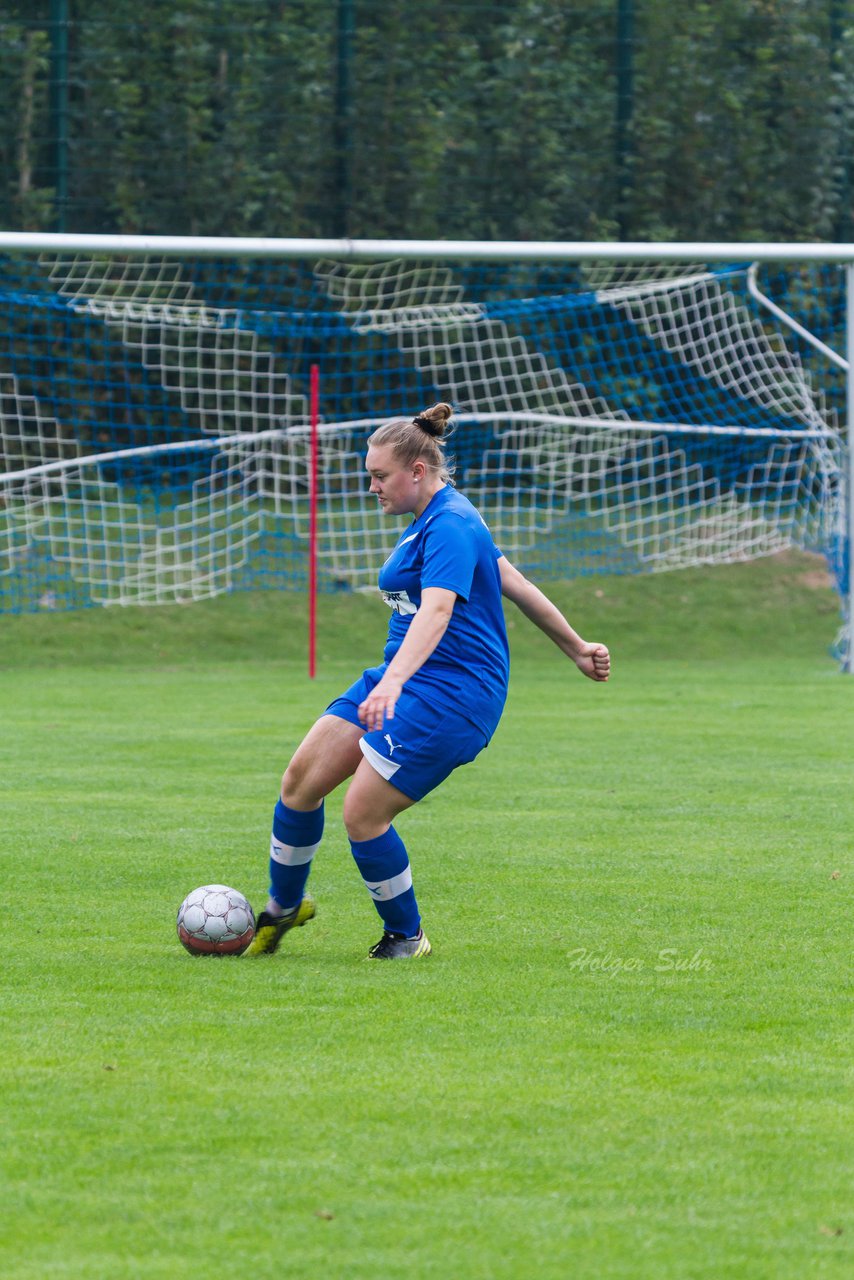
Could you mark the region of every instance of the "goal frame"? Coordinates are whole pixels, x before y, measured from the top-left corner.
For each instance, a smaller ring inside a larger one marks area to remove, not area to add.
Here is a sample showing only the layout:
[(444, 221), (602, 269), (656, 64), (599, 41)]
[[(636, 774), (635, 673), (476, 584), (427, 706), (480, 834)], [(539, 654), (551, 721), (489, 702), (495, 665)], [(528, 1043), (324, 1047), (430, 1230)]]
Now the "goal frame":
[[(749, 242), (481, 241), (290, 238), (133, 235), (0, 231), (0, 251), (11, 255), (37, 253), (95, 253), (106, 256), (149, 254), (173, 257), (294, 258), (327, 258), (340, 261), (431, 260), (438, 261), (618, 261), (627, 263), (640, 261), (725, 263), (729, 262), (824, 263), (844, 268), (846, 304), (846, 348), (844, 358), (825, 349), (825, 355), (844, 371), (846, 382), (846, 523), (848, 575), (846, 605), (849, 628), (854, 629), (854, 566), (851, 551), (854, 534), (854, 278), (854, 244)], [(843, 671), (854, 675), (854, 639), (852, 635), (843, 664)]]

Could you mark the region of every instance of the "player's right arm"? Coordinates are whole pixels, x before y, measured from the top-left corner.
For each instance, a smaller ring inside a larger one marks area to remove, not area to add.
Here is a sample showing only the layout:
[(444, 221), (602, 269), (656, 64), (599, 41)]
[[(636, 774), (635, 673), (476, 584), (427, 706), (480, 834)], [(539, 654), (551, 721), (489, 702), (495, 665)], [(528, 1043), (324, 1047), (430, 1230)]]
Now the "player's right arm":
[(456, 598), (454, 591), (429, 586), (422, 591), (421, 604), (411, 621), (404, 638), (382, 677), (358, 709), (358, 714), (367, 731), (382, 729), (385, 721), (394, 719), (394, 708), (404, 684), (431, 656), (441, 640), (450, 622)]
[(554, 603), (504, 557), (500, 555), (498, 562), (501, 579), (502, 594), (519, 608), (521, 612), (541, 630), (569, 657), (574, 661), (583, 674), (596, 681), (606, 681), (610, 673), (610, 655), (606, 646), (598, 643), (588, 643), (580, 637)]

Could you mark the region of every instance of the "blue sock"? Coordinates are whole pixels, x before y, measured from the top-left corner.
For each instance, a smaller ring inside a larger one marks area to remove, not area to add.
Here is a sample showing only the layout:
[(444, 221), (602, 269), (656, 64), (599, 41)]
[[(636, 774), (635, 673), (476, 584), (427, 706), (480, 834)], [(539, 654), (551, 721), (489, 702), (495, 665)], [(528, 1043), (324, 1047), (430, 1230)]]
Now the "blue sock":
[(280, 798), (275, 808), (270, 846), (270, 896), (278, 906), (285, 910), (298, 906), (302, 899), (314, 855), (320, 843), (324, 825), (324, 804), (312, 811), (299, 811), (289, 808)]
[(392, 825), (384, 834), (368, 841), (350, 841), (353, 856), (386, 930), (412, 937), (419, 933), (420, 917), (413, 888), (409, 861), (405, 846)]

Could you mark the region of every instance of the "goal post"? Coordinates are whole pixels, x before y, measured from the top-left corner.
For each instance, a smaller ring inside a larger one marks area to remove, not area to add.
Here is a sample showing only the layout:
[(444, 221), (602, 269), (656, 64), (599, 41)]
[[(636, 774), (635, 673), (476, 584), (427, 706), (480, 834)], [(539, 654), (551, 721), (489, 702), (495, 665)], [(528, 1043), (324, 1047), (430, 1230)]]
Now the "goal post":
[[(854, 524), (854, 474), (842, 422), (854, 422), (854, 245), (787, 244), (519, 243), (109, 236), (0, 232), (0, 612), (91, 605), (178, 602), (249, 587), (305, 587), (312, 564), (320, 590), (368, 587), (393, 535), (370, 502), (362, 475), (366, 437), (375, 424), (439, 398), (453, 403), (459, 425), (453, 444), (461, 481), (510, 557), (543, 579), (601, 572), (646, 572), (748, 559), (794, 546), (824, 553), (843, 599), (840, 658), (852, 670), (850, 532)], [(311, 367), (319, 370), (320, 416), (312, 449)]]
[(854, 556), (851, 551), (854, 540), (854, 261), (848, 261), (845, 268), (846, 282), (846, 379), (847, 507), (844, 534), (844, 569), (842, 589), (847, 606), (844, 610), (845, 623), (841, 657), (844, 670), (850, 674), (854, 673)]

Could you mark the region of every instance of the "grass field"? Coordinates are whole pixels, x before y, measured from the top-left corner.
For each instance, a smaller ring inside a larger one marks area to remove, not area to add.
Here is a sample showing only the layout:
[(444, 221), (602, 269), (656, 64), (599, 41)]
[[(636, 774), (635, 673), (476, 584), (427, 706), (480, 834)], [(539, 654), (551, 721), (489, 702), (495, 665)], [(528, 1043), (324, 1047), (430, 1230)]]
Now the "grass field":
[(381, 648), (385, 611), (360, 595), (323, 601), (320, 678), (305, 678), (303, 604), (281, 596), (230, 597), (183, 609), (111, 611), (0, 619), (4, 902), (12, 940), (2, 983), (2, 1196), (0, 1274), (8, 1280), (169, 1278), (191, 1273), (273, 1277), (633, 1280), (794, 1280), (852, 1275), (850, 973), (854, 685), (826, 655), (837, 624), (835, 599), (812, 559), (789, 557), (752, 565), (643, 579), (595, 579), (554, 592), (585, 635), (611, 644), (615, 675), (606, 687), (586, 682), (519, 617), (513, 626), (514, 674), (507, 714), (488, 752), (396, 824), (407, 841), (434, 956), (420, 964), (377, 965), (361, 959), (380, 932), (340, 828), (341, 793), (329, 801), (326, 839), (312, 879), (320, 914), (270, 961), (191, 959), (174, 936), (176, 906), (196, 884), (221, 879), (263, 902), (269, 823), (282, 765), (318, 710)]

